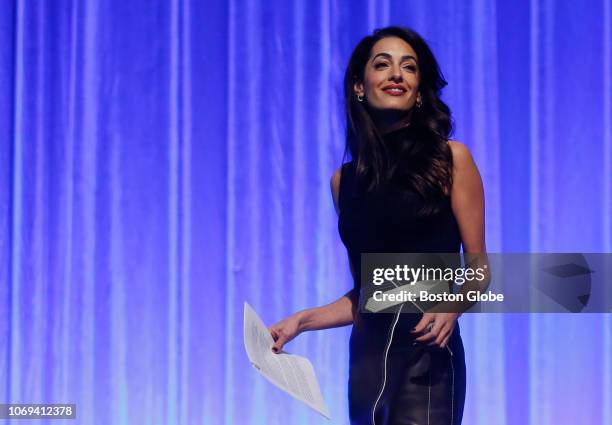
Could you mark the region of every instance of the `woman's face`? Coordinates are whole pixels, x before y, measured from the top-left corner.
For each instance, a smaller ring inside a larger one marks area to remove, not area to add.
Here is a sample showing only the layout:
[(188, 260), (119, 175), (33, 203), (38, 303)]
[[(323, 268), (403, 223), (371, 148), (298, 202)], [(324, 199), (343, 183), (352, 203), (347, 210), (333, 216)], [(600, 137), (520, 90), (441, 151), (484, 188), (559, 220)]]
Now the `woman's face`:
[(417, 55), (411, 46), (401, 38), (395, 37), (387, 37), (376, 42), (372, 49), (370, 57), (366, 64), (363, 83), (358, 83), (354, 85), (355, 94), (366, 97), (364, 101), (368, 103), (370, 107), (381, 111), (385, 110), (406, 111), (411, 110), (420, 97), (418, 90), (420, 78)]

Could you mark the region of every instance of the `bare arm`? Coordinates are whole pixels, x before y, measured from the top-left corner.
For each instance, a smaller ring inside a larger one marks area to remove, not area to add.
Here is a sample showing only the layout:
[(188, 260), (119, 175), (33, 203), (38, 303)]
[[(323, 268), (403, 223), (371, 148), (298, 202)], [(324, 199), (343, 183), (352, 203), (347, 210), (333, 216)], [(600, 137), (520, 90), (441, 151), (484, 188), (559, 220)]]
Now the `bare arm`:
[[(355, 291), (353, 288), (335, 302), (323, 306), (305, 310), (297, 313), (300, 317), (300, 331), (315, 330), (343, 326), (353, 323), (354, 313), (358, 301), (355, 297)], [(332, 176), (330, 184), (332, 196), (336, 213), (339, 214), (339, 191), (341, 174), (340, 169), (337, 169)], [(349, 258), (350, 268), (354, 279), (355, 277), (353, 265)]]
[(467, 147), (461, 143), (452, 141), (449, 142), (453, 155), (453, 186), (451, 192), (451, 202), (453, 213), (457, 220), (463, 244), (464, 253), (486, 253), (485, 238), (485, 211), (483, 186), (480, 174)]
[(354, 299), (354, 290), (351, 290), (335, 302), (319, 307), (308, 309), (297, 313), (300, 320), (299, 332), (313, 330), (317, 330), (343, 326), (353, 323), (353, 306), (357, 305), (357, 300)]
[[(453, 179), (453, 186), (451, 194), (451, 201), (453, 212), (457, 220), (462, 240), (465, 263), (474, 269), (478, 268), (483, 269), (485, 278), (481, 281), (474, 279), (467, 280), (461, 287), (461, 292), (466, 295), (468, 291), (475, 291), (482, 292), (488, 287), (490, 280), (485, 240), (485, 208), (484, 191), (481, 176), (467, 147), (460, 142), (449, 142), (453, 155), (454, 166)], [(475, 303), (467, 301), (460, 305), (460, 312), (465, 311)]]
[[(484, 192), (481, 176), (467, 147), (461, 143), (450, 140), (449, 145), (452, 151), (453, 163), (453, 182), (451, 190), (451, 206), (459, 227), (466, 264), (473, 268), (482, 267), (487, 264), (485, 240), (485, 217)], [(427, 343), (445, 348), (454, 328), (458, 316), (474, 303), (466, 301), (464, 302), (454, 302), (440, 303), (425, 313), (413, 332), (417, 337), (416, 342)], [(485, 280), (481, 282), (475, 280), (467, 280), (461, 288), (462, 293), (472, 290), (482, 291), (489, 284), (488, 268), (485, 267)], [(426, 332), (427, 327), (430, 323), (433, 325), (430, 331)]]
[(467, 300), (466, 294), (470, 291), (485, 291), (490, 281), (485, 242), (485, 210), (484, 191), (481, 176), (469, 150), (464, 144), (454, 141), (449, 141), (453, 157), (453, 183), (451, 191), (451, 206), (459, 227), (463, 248), (465, 263), (472, 268), (484, 268), (484, 280), (480, 281), (476, 279), (467, 279), (461, 287), (461, 291), (464, 295), (464, 302), (453, 302), (441, 303), (428, 311), (435, 312), (448, 312), (453, 311), (460, 313), (469, 309), (474, 303)]
[[(305, 331), (326, 329), (348, 325), (353, 323), (355, 311), (358, 304), (356, 292), (353, 288), (336, 301), (326, 305), (300, 311), (281, 321), (269, 328), (275, 342), (272, 348), (273, 351), (279, 352), (284, 344), (292, 339), (300, 333)], [(331, 179), (331, 191), (336, 212), (339, 213), (339, 206), (338, 201), (339, 197), (340, 173), (340, 169), (336, 170)], [(355, 277), (354, 268), (349, 258), (350, 268), (354, 279)]]

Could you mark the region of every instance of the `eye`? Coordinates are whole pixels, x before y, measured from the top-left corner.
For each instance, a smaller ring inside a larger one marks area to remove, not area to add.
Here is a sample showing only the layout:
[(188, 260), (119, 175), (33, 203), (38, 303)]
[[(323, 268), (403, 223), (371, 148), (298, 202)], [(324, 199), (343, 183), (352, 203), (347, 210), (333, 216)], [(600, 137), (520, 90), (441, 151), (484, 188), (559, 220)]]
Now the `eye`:
[(407, 65), (403, 67), (405, 68), (403, 69), (411, 70), (409, 71), (415, 72), (417, 70), (416, 66), (412, 65)]
[(380, 69), (378, 68), (386, 67), (388, 63), (380, 62), (374, 65), (375, 69)]

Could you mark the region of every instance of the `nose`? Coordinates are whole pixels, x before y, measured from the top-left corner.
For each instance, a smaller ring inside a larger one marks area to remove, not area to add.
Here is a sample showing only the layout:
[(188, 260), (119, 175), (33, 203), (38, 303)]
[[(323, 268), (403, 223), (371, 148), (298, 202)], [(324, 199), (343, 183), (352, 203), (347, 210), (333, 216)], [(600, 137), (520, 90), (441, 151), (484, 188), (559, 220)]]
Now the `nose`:
[(391, 75), (390, 79), (392, 79), (394, 81), (401, 81), (402, 79), (402, 77), (401, 68), (399, 64), (395, 64), (389, 68), (391, 68)]

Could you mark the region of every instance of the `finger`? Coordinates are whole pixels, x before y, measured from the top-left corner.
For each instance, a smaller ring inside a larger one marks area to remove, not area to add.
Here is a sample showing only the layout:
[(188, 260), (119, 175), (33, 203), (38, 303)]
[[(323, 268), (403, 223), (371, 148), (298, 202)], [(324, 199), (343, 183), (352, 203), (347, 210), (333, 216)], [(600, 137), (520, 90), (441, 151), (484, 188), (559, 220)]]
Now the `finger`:
[(435, 335), (439, 335), (443, 328), (444, 329), (446, 327), (446, 323), (444, 321), (440, 320), (436, 321), (434, 321), (433, 324), (431, 331), (431, 332), (437, 334)]
[(412, 333), (422, 333), (426, 328), (428, 324), (434, 320), (434, 317), (432, 313), (424, 313), (421, 319), (412, 331)]
[(275, 342), (272, 347), (272, 351), (276, 353), (279, 353), (287, 340), (287, 337), (283, 335), (279, 335), (279, 337)]
[(434, 326), (429, 332), (423, 335), (416, 338), (415, 341), (422, 343), (428, 343), (435, 340), (438, 336), (440, 331), (439, 327)]
[(445, 329), (441, 331), (435, 340), (435, 341), (429, 344), (430, 345), (440, 346), (441, 348), (442, 341), (446, 338), (448, 331)]
[(428, 333), (415, 339), (415, 342), (421, 343), (425, 344), (435, 340), (436, 336), (431, 333)]
[(440, 321), (429, 322), (432, 326), (430, 330), (425, 334), (417, 338), (416, 337), (416, 341), (421, 342), (430, 342), (436, 339), (438, 336), (440, 332), (443, 327), (443, 323)]
[(434, 324), (430, 332), (425, 336), (431, 336), (424, 341), (417, 340), (420, 342), (428, 342), (428, 345), (434, 345), (436, 341), (441, 340), (445, 335), (447, 328), (446, 324), (441, 322), (442, 321), (433, 322)]
[(449, 340), (450, 338), (451, 333), (449, 333), (443, 341), (441, 345), (441, 348), (446, 348)]
[(449, 340), (453, 334), (455, 326), (454, 322), (448, 329), (448, 333), (444, 341), (443, 342), (443, 347), (444, 349), (447, 345)]
[(274, 340), (278, 339), (278, 335), (277, 331), (273, 328), (269, 328), (269, 331)]

